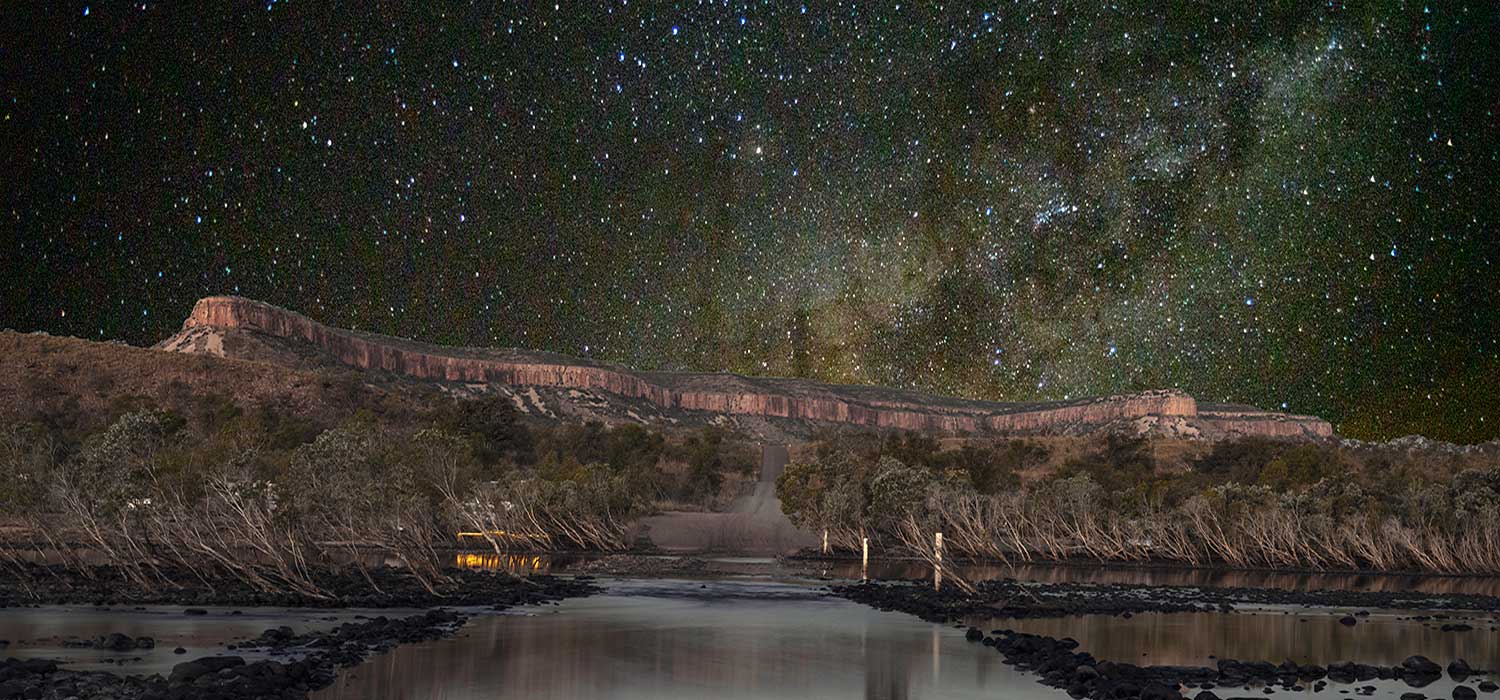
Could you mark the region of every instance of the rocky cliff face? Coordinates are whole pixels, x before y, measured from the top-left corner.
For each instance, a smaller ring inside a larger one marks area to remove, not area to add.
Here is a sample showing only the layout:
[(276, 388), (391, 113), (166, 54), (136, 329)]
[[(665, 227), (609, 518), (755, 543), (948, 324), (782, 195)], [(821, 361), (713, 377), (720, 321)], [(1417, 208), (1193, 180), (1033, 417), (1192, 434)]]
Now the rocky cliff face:
[(1224, 411), (1201, 414), (1194, 398), (1177, 390), (1163, 390), (1066, 402), (1017, 404), (970, 401), (871, 387), (838, 386), (799, 380), (740, 377), (734, 375), (638, 372), (622, 367), (545, 353), (494, 349), (452, 348), (328, 327), (295, 312), (239, 297), (211, 297), (200, 300), (184, 324), (184, 332), (157, 347), (177, 351), (224, 351), (221, 343), (203, 329), (232, 329), (306, 343), (337, 362), (354, 367), (443, 382), (575, 390), (592, 394), (604, 393), (648, 402), (661, 409), (935, 432), (1077, 432), (1154, 417), (1176, 424), (1196, 423), (1199, 434), (1253, 434), (1286, 437), (1321, 437), (1333, 434), (1330, 426), (1320, 419), (1258, 411)]

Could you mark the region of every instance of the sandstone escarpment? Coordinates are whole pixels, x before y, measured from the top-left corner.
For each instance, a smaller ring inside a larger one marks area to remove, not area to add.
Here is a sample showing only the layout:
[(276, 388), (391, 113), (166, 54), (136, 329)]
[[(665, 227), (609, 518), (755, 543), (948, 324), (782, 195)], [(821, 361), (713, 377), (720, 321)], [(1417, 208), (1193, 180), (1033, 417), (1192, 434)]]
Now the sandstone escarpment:
[(193, 346), (213, 351), (214, 340), (202, 338), (202, 329), (232, 329), (306, 343), (340, 364), (432, 381), (512, 387), (546, 387), (603, 393), (644, 401), (662, 409), (936, 432), (1073, 432), (1156, 416), (1177, 421), (1207, 421), (1206, 431), (1285, 436), (1322, 436), (1332, 434), (1327, 423), (1314, 418), (1262, 412), (1201, 415), (1194, 398), (1180, 391), (1162, 390), (1065, 402), (1019, 404), (973, 401), (872, 387), (842, 386), (793, 379), (755, 378), (724, 374), (648, 373), (582, 359), (546, 353), (501, 349), (451, 348), (329, 327), (295, 312), (239, 297), (211, 297), (200, 300), (184, 324), (184, 332), (157, 347), (181, 351)]

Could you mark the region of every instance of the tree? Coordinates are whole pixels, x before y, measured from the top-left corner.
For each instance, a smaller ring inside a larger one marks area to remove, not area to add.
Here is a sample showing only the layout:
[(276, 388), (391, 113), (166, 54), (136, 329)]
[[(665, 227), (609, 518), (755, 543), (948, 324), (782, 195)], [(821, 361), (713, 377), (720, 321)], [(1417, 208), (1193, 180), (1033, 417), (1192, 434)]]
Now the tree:
[(434, 413), (433, 423), (447, 433), (463, 437), (469, 441), (475, 457), (484, 465), (497, 465), (503, 460), (526, 465), (535, 462), (535, 440), (532, 430), (520, 420), (520, 413), (510, 401), (501, 396), (484, 396), (479, 398), (459, 400), (442, 406)]
[(1246, 437), (1233, 440), (1225, 440), (1215, 443), (1210, 451), (1192, 463), (1192, 467), (1196, 472), (1219, 478), (1242, 483), (1257, 483), (1264, 467), (1281, 454), (1289, 447), (1288, 443), (1261, 437)]
[(924, 469), (907, 465), (893, 458), (888, 457), (880, 459), (869, 484), (869, 512), (871, 520), (881, 527), (890, 527), (908, 517), (920, 514), (928, 494), (928, 487), (934, 481), (931, 473)]
[(1269, 462), (1260, 473), (1259, 483), (1280, 492), (1307, 487), (1323, 479), (1345, 476), (1352, 468), (1335, 453), (1315, 445), (1307, 444), (1290, 448)]
[(824, 497), (831, 485), (821, 464), (816, 461), (795, 461), (787, 464), (775, 482), (775, 490), (783, 512), (794, 525), (807, 530), (819, 530), (829, 525), (829, 518), (824, 509)]

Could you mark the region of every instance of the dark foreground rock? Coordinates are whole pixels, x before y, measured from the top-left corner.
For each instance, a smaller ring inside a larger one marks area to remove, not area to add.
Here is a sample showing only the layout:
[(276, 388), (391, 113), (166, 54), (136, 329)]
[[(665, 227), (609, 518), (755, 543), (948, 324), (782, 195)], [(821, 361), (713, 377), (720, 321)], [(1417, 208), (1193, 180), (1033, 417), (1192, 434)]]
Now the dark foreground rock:
[(1202, 689), (1194, 696), (1199, 700), (1212, 700), (1218, 697), (1211, 688), (1242, 688), (1253, 685), (1278, 686), (1289, 690), (1313, 686), (1316, 691), (1326, 686), (1325, 680), (1346, 683), (1378, 679), (1402, 681), (1413, 687), (1423, 687), (1439, 679), (1442, 673), (1436, 664), (1422, 657), (1412, 657), (1400, 666), (1385, 667), (1346, 663), (1327, 666), (1299, 665), (1290, 661), (1274, 664), (1262, 661), (1248, 662), (1224, 659), (1214, 667), (1144, 666), (1099, 660), (1087, 653), (1077, 651), (1078, 643), (1071, 639), (1061, 639), (997, 629), (991, 637), (971, 627), (966, 638), (994, 648), (1004, 656), (1006, 663), (1037, 674), (1043, 684), (1066, 690), (1072, 697), (1099, 700), (1123, 700), (1134, 698), (1145, 700), (1175, 699), (1189, 695), (1187, 688)]
[[(1441, 678), (1444, 669), (1426, 657), (1412, 656), (1399, 666), (1385, 667), (1344, 662), (1324, 666), (1220, 659), (1215, 667), (1146, 666), (1099, 660), (1077, 649), (1077, 641), (996, 629), (990, 635), (970, 626), (965, 638), (997, 649), (1009, 664), (1036, 673), (1044, 684), (1066, 690), (1072, 697), (1110, 700), (1179, 698), (1190, 695), (1198, 700), (1219, 700), (1214, 688), (1243, 688), (1251, 685), (1323, 688), (1327, 681), (1346, 683), (1374, 680), (1399, 680), (1413, 687), (1423, 687)], [(906, 612), (932, 622), (951, 623), (968, 618), (1013, 619), (1093, 614), (1128, 615), (1141, 612), (1232, 611), (1232, 604), (1278, 601), (1287, 604), (1315, 605), (1330, 592), (1320, 591), (1302, 598), (1297, 591), (1268, 592), (1257, 589), (1226, 589), (1078, 584), (1034, 584), (1007, 580), (979, 582), (973, 594), (951, 588), (934, 592), (929, 582), (867, 583), (832, 587), (833, 594), (883, 610)], [(1456, 679), (1478, 672), (1459, 660), (1448, 669)], [(1423, 601), (1437, 608), (1447, 599)], [(1187, 692), (1188, 687), (1200, 689), (1195, 695)]]
[(935, 591), (930, 582), (864, 583), (831, 587), (833, 594), (880, 609), (905, 612), (933, 622), (954, 622), (973, 617), (1004, 619), (1040, 618), (1073, 615), (1119, 615), (1143, 612), (1203, 612), (1219, 610), (1221, 606), (1196, 599), (1196, 589), (1164, 588), (1146, 595), (1136, 586), (1075, 584), (1034, 584), (1005, 579), (978, 582), (974, 593), (966, 593), (951, 585)]
[[(355, 666), (370, 656), (403, 644), (432, 640), (452, 635), (469, 617), (449, 609), (434, 609), (421, 614), (400, 618), (377, 617), (341, 625), (335, 629), (296, 635), (288, 626), (268, 629), (255, 639), (232, 646), (237, 650), (260, 649), (282, 658), (248, 662), (239, 655), (224, 655), (199, 658), (177, 664), (168, 675), (121, 676), (103, 672), (73, 672), (60, 667), (55, 661), (8, 659), (0, 663), (0, 700), (22, 699), (63, 700), (70, 698), (164, 700), (302, 700), (311, 692), (332, 683), (339, 668)], [(467, 605), (487, 605), (500, 610), (514, 605), (540, 603), (589, 594), (598, 589), (587, 579), (559, 579), (551, 577), (524, 579), (478, 573), (494, 581), (465, 578), (472, 586), (468, 593), (453, 596)], [(99, 640), (110, 648), (126, 645), (118, 636), (139, 645), (141, 639), (109, 634)]]
[[(855, 584), (832, 587), (834, 594), (885, 610), (900, 610), (935, 622), (955, 622), (967, 617), (1014, 619), (1085, 614), (1133, 614), (1143, 612), (1232, 612), (1236, 605), (1298, 606), (1340, 609), (1386, 608), (1490, 612), (1500, 611), (1500, 597), (1454, 594), (1432, 595), (1415, 592), (1263, 589), (1257, 588), (1182, 586), (1153, 586), (1134, 584), (1040, 583), (1003, 579), (977, 582), (974, 594), (965, 593), (952, 586), (934, 592), (930, 581)], [(1346, 625), (1367, 613), (1362, 610), (1347, 618)]]

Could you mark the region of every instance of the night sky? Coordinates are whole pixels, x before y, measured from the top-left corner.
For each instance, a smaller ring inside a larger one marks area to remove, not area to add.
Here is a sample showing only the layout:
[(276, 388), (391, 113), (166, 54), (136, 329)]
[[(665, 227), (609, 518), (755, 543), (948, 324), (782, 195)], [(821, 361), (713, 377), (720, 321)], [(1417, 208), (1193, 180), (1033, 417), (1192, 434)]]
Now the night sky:
[(1054, 399), (1175, 385), (1200, 397), (1324, 415), (1351, 437), (1385, 438), (1414, 432), (1467, 443), (1500, 434), (1500, 2), (993, 3), (985, 6), (867, 3), (473, 3), (346, 3), (276, 0), (270, 3), (8, 2), (0, 6), (0, 129), (4, 207), (1, 326), (150, 345), (175, 331), (197, 297), (232, 292), (289, 307), (331, 324), (446, 343), (534, 347), (653, 368), (716, 370), (892, 385), (998, 400)]

